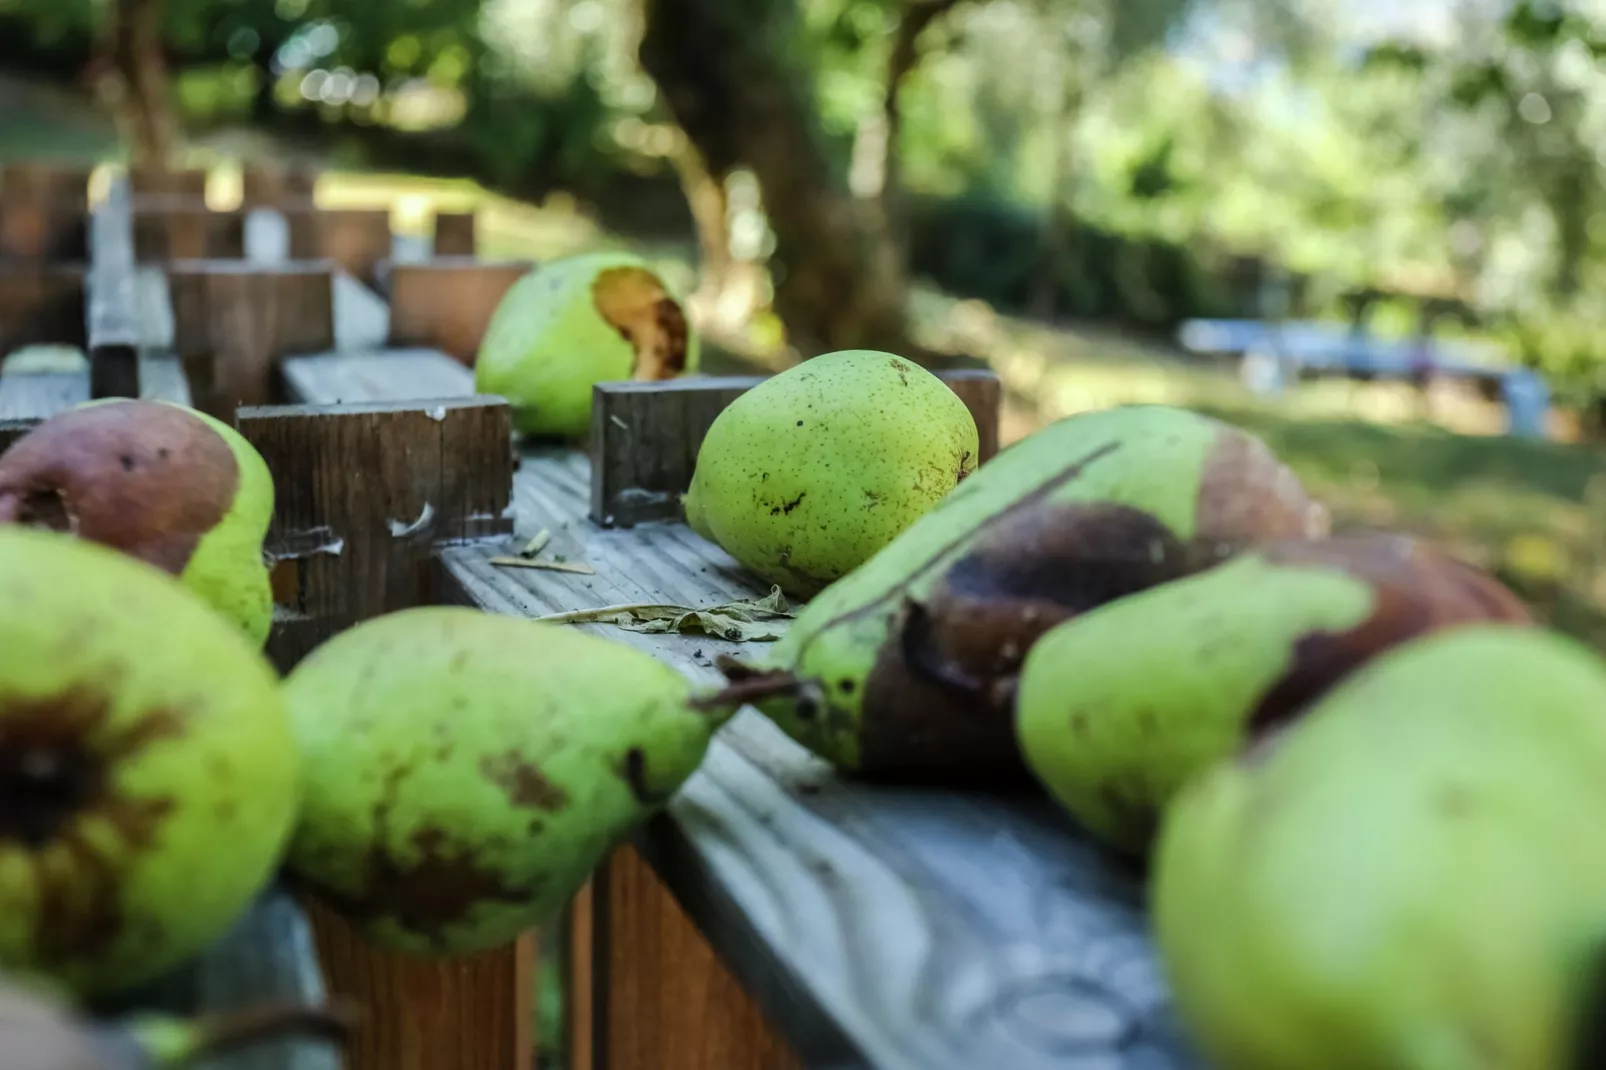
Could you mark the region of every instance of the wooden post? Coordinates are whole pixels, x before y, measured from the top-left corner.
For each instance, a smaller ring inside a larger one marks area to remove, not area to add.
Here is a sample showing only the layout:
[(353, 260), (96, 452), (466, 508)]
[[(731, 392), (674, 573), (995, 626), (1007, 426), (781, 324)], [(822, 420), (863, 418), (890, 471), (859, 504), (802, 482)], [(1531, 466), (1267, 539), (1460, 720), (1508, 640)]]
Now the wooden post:
[(533, 266), (529, 261), (486, 262), (464, 259), (438, 259), (423, 263), (395, 263), (382, 266), (391, 307), (389, 345), (396, 347), (422, 347), (438, 349), (472, 367), (490, 318), (508, 289)]
[[(602, 527), (630, 527), (646, 521), (681, 519), (680, 495), (689, 488), (701, 444), (715, 418), (735, 399), (762, 381), (762, 377), (691, 377), (659, 382), (607, 382), (594, 387), (592, 491), (590, 518)], [(997, 452), (1001, 383), (991, 371), (963, 369), (935, 373), (966, 403), (977, 423), (980, 464)]]
[(40, 344), (55, 344), (85, 347), (87, 343), (85, 308), (85, 270), (82, 265), (23, 262), (0, 266), (0, 360), (13, 351), (24, 346)]
[(0, 177), (0, 257), (56, 261), (85, 261), (88, 255), (88, 193), (89, 169), (36, 164), (7, 165)]
[(242, 208), (246, 210), (257, 208), (285, 208), (293, 205), (312, 206), (318, 172), (309, 166), (298, 164), (283, 164), (266, 161), (249, 161), (242, 166)]
[(376, 285), (378, 263), (392, 256), (393, 246), (389, 209), (347, 209), (327, 210), (304, 206), (285, 209), (289, 230), (290, 256), (294, 259), (329, 259), (367, 286)]
[(332, 265), (325, 262), (269, 264), (217, 261), (177, 263), (168, 271), (173, 310), (175, 354), (183, 360), (198, 409), (230, 422), (238, 406), (268, 404), (279, 398), (276, 364), (285, 355), (324, 351), (333, 347)]
[(436, 212), (434, 228), (433, 258), (455, 257), (473, 258), (476, 254), (476, 212)]
[(196, 202), (170, 196), (148, 196), (135, 198), (133, 207), (135, 254), (138, 263), (164, 263), (177, 260), (239, 259), (244, 256), (244, 211), (214, 211)]
[[(238, 427), (261, 453), (274, 475), (279, 497), (266, 549), (275, 560), (276, 621), (268, 652), (285, 672), (321, 640), (364, 619), (428, 601), (434, 592), (435, 548), (442, 542), (508, 532), (513, 464), (509, 412), (503, 400), (471, 397), (410, 402), (246, 408), (238, 413)], [(314, 901), (307, 903), (330, 991), (355, 1001), (364, 1016), (349, 1052), (348, 1070), (530, 1070), (533, 1053), (533, 935), (481, 955), (453, 958), (415, 957), (386, 952), (369, 944), (335, 912)]]
[(177, 198), (192, 203), (200, 202), (204, 205), (209, 173), (206, 169), (174, 169), (158, 167), (135, 167), (129, 173), (130, 190), (137, 198), (151, 195)]
[(139, 366), (140, 322), (134, 260), (131, 200), (126, 177), (114, 177), (104, 202), (94, 210), (91, 225), (91, 263), (86, 290), (86, 324), (91, 372), (91, 397), (140, 397)]

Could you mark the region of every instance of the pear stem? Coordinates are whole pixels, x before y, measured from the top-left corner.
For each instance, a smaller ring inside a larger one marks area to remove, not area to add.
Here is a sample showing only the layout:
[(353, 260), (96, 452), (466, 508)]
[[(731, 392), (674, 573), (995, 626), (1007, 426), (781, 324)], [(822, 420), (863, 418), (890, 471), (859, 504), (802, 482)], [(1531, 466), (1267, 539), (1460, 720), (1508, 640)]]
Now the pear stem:
[(354, 1012), (345, 1006), (322, 1007), (288, 1004), (271, 1004), (209, 1016), (197, 1022), (197, 1038), (192, 1058), (222, 1054), (255, 1044), (265, 1040), (292, 1037), (323, 1040), (342, 1045), (347, 1042), (354, 1024)]
[(758, 672), (733, 679), (724, 689), (693, 697), (688, 704), (694, 710), (722, 715), (721, 720), (729, 720), (743, 705), (769, 698), (797, 694), (802, 682), (788, 670), (777, 670), (769, 672)]

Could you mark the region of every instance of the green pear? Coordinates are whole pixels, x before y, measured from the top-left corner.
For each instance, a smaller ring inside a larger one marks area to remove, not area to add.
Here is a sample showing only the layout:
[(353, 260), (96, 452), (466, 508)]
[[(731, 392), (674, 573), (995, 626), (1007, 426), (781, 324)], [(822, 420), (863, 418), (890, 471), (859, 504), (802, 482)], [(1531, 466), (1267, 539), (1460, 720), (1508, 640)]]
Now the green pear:
[(774, 647), (754, 660), (721, 659), (730, 687), (697, 701), (710, 708), (738, 701), (753, 702), (797, 740), (843, 769), (878, 779), (955, 783), (1030, 784), (1013, 731), (1013, 679), (1036, 638), (1058, 623), (1120, 596), (1210, 566), (1252, 540), (1320, 534), (1326, 514), (1260, 440), (1225, 423), (1178, 408), (1131, 405), (1062, 419), (1003, 450), (869, 560), (813, 598)]
[(201, 950), (233, 923), (275, 871), (291, 832), (296, 808), (298, 757), (275, 673), (259, 651), (172, 577), (140, 561), (85, 540), (15, 526), (0, 528), (0, 816), (0, 970), (42, 979), (84, 996), (114, 992), (153, 978)]
[(259, 453), (233, 428), (195, 409), (161, 401), (109, 399), (73, 407), (39, 424), (0, 455), (0, 525), (11, 523), (63, 531), (114, 548), (173, 574), (261, 647), (266, 642), (272, 619), (272, 594), (263, 545), (274, 508), (275, 490), (271, 474)]
[(1606, 959), (1606, 837), (1606, 665), (1581, 644), (1542, 629), (1490, 624), (1430, 634), (1383, 654), (1328, 693), (1302, 720), (1238, 760), (1221, 764), (1182, 790), (1164, 822), (1151, 875), (1155, 932), (1180, 1018), (1212, 1065), (1248, 1070), (1566, 1070), (1601, 1065), (1599, 1010)]
[(482, 393), (504, 396), (511, 404), (515, 429), (527, 435), (583, 438), (589, 430), (596, 382), (628, 380), (668, 380), (697, 368), (701, 344), (676, 297), (644, 258), (629, 252), (609, 250), (571, 256), (540, 264), (517, 281), (501, 299), (489, 322), (475, 362), (476, 388)]
[(967, 406), (939, 378), (911, 361), (879, 351), (843, 351), (813, 358), (769, 378), (740, 396), (717, 416), (702, 443), (684, 506), (690, 525), (760, 577), (798, 598), (808, 598), (866, 561), (946, 495), (977, 467), (978, 431)]
[(687, 708), (688, 682), (672, 668), (629, 646), (560, 626), (452, 606), (404, 610), (360, 624), (320, 646), (289, 675), (284, 689), (307, 765), (305, 802), (290, 854), (291, 871), (381, 946), (419, 954), (463, 954), (504, 943), (551, 917), (585, 881), (610, 848), (663, 805), (700, 764), (718, 721)]
[(1048, 791), (1100, 839), (1124, 851), (1146, 851), (1160, 815), (1176, 791), (1192, 777), (1298, 716), (1319, 695), (1378, 653), (1433, 630), (1491, 621), (1532, 622), (1524, 603), (1492, 577), (1420, 540), (1400, 535), (1361, 536), (1265, 543), (1209, 570), (1129, 596), (1059, 625), (1040, 638), (1024, 662), (1016, 700), (1016, 732), (1027, 765)]

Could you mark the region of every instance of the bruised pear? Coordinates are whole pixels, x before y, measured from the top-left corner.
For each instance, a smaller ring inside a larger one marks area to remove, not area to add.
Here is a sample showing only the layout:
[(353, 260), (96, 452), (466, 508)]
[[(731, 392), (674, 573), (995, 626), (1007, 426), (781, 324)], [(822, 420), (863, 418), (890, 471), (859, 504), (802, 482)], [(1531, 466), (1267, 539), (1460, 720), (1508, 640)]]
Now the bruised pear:
[(717, 416), (702, 443), (684, 506), (689, 525), (759, 576), (796, 598), (808, 598), (863, 563), (926, 512), (975, 469), (978, 455), (978, 428), (963, 401), (933, 373), (893, 354), (865, 350), (824, 354), (770, 377), (740, 396)]
[(871, 559), (815, 597), (763, 659), (721, 661), (730, 687), (698, 700), (709, 707), (750, 700), (798, 741), (842, 768), (877, 779), (1021, 786), (1031, 783), (1013, 734), (1013, 677), (1036, 638), (1058, 623), (1111, 600), (1214, 564), (1253, 540), (1312, 536), (1325, 531), (1326, 514), (1260, 440), (1219, 420), (1168, 406), (1127, 406), (1065, 418), (1010, 446), (984, 465)]
[(118, 550), (171, 573), (260, 646), (266, 641), (272, 618), (272, 595), (262, 548), (274, 507), (274, 484), (264, 461), (252, 446), (231, 427), (194, 409), (160, 401), (114, 399), (77, 406), (39, 424), (0, 455), (0, 524), (19, 524), (65, 532)]
[(645, 259), (630, 252), (607, 250), (560, 258), (538, 265), (507, 290), (490, 319), (475, 362), (476, 388), (481, 392), (506, 397), (511, 405), (515, 429), (529, 435), (583, 438), (589, 430), (596, 382), (626, 380), (651, 381), (672, 379), (697, 367), (700, 345), (679, 301)]
[(1297, 723), (1237, 759), (1217, 766), (1181, 791), (1164, 821), (1150, 873), (1155, 936), (1180, 1019), (1210, 1065), (1248, 1070), (1574, 1070), (1603, 1065), (1601, 1011), (1606, 973), (1606, 770), (1606, 667), (1590, 649), (1545, 629), (1486, 624), (1423, 636), (1378, 657), (1329, 692)]
[(1273, 542), (1258, 546), (1210, 570), (1133, 595), (1062, 624), (1040, 638), (1026, 659), (1019, 685), (1015, 729), (1028, 766), (1043, 785), (1095, 835), (1122, 850), (1146, 849), (1159, 816), (1174, 793), (1195, 774), (1299, 715), (1312, 701), (1367, 660), (1392, 647), (1437, 629), (1494, 621), (1531, 623), (1527, 607), (1493, 577), (1421, 541), (1398, 534)]
[(0, 1065), (7, 1070), (176, 1070), (196, 1062), (255, 1048), (262, 1043), (291, 1039), (345, 1043), (350, 1028), (346, 1015), (333, 1009), (287, 1004), (269, 1004), (191, 1018), (146, 1012), (109, 1021), (85, 1018), (64, 1005), (23, 987), (0, 987)]
[(231, 926), (278, 867), (294, 821), (299, 761), (276, 676), (260, 652), (168, 574), (99, 545), (56, 533), (0, 526), (0, 953), (0, 970), (85, 997), (114, 993), (158, 976), (202, 950)]
[(672, 668), (628, 646), (564, 627), (454, 606), (404, 610), (357, 625), (316, 650), (289, 675), (284, 689), (308, 768), (304, 802), (290, 854), (291, 872), (375, 942), (407, 953), (454, 955), (496, 946), (545, 921), (584, 883), (609, 849), (661, 806), (698, 767), (718, 722), (687, 707), (688, 682)]

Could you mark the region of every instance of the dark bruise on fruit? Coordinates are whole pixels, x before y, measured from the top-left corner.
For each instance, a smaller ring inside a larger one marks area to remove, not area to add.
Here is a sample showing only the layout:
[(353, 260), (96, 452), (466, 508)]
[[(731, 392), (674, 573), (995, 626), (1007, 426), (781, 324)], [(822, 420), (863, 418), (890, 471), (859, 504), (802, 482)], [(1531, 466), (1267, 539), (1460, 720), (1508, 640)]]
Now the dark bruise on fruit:
[(1376, 608), (1360, 625), (1340, 633), (1319, 631), (1300, 637), (1294, 645), (1290, 668), (1263, 697), (1247, 722), (1250, 739), (1269, 735), (1364, 662), (1390, 648), (1431, 631), (1464, 624), (1487, 623), (1534, 624), (1534, 618), (1522, 601), (1491, 575), (1420, 540), (1401, 535), (1370, 536), (1364, 535), (1315, 540), (1283, 540), (1256, 547), (1256, 553), (1277, 566), (1330, 566), (1372, 586)]
[(880, 651), (866, 685), (865, 708), (875, 713), (865, 719), (861, 740), (864, 766), (888, 772), (901, 766), (950, 781), (972, 769), (1011, 780), (1025, 773), (1010, 728), (1017, 677), (1023, 660), (1035, 641), (1059, 623), (1126, 595), (1178, 578), (1218, 560), (1214, 548), (1185, 544), (1154, 516), (1124, 505), (1104, 502), (1042, 503), (994, 527), (948, 569), (925, 603), (907, 602), (891, 637)]
[(465, 919), (478, 904), (495, 901), (516, 905), (527, 903), (541, 894), (541, 883), (512, 884), (506, 875), (478, 863), (472, 847), (455, 841), (444, 828), (424, 824), (407, 837), (412, 856), (402, 861), (387, 848), (394, 838), (393, 817), (402, 784), (414, 767), (405, 766), (390, 770), (374, 812), (374, 840), (366, 859), (363, 887), (356, 895), (320, 886), (316, 891), (343, 915), (363, 921), (389, 919), (415, 937), (440, 947), (447, 943), (446, 928)]
[(181, 714), (167, 709), (146, 710), (125, 726), (111, 728), (109, 703), (99, 691), (79, 687), (48, 697), (0, 697), (0, 858), (21, 859), (31, 869), (39, 906), (34, 953), (41, 965), (60, 967), (95, 962), (128, 933), (119, 893), (126, 859), (152, 848), (159, 826), (177, 804), (168, 797), (134, 798), (114, 793), (111, 771), (154, 743), (184, 734)]
[(510, 802), (518, 807), (556, 813), (566, 809), (570, 802), (568, 794), (559, 786), (544, 776), (540, 769), (523, 758), (518, 752), (511, 751), (486, 758), (479, 763), (482, 773), (505, 792)]
[(86, 540), (108, 546), (174, 574), (182, 573), (201, 538), (224, 518), (233, 502), (239, 478), (237, 459), (226, 441), (197, 418), (172, 405), (131, 400), (70, 410), (44, 422), (12, 445), (0, 459), (0, 524), (15, 523), (71, 532)]
[(674, 378), (685, 370), (689, 351), (689, 326), (683, 309), (666, 291), (658, 278), (644, 268), (620, 267), (600, 272), (593, 286), (593, 299), (599, 313), (631, 346), (635, 354), (630, 379), (637, 381), (660, 381)]

